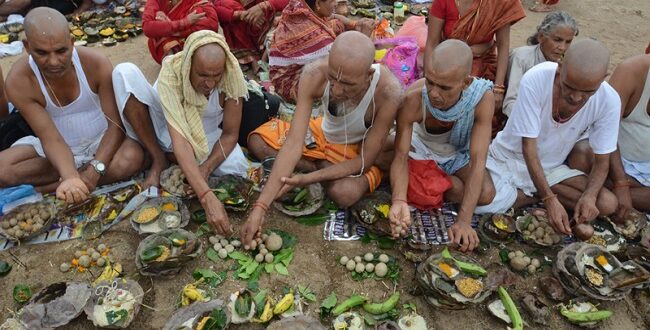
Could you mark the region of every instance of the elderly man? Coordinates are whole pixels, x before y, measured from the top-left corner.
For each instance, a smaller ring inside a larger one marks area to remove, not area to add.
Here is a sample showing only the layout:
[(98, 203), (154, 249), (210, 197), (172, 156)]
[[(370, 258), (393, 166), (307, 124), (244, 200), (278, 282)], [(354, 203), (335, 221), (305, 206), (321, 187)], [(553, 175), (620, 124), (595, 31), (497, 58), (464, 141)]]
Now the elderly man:
[(230, 234), (231, 229), (224, 207), (208, 186), (207, 180), (210, 175), (232, 174), (246, 176), (248, 163), (237, 141), (242, 112), (243, 101), (248, 95), (243, 75), (235, 57), (230, 52), (224, 38), (213, 31), (206, 30), (192, 33), (186, 41), (183, 51), (165, 59), (158, 79), (154, 87), (148, 84), (142, 73), (131, 63), (119, 64), (113, 72), (113, 77), (118, 105), (127, 130), (127, 135), (140, 142), (154, 161), (146, 179), (146, 185), (159, 185), (160, 171), (168, 165), (165, 153), (172, 152), (205, 211), (209, 222), (220, 234)]
[[(400, 83), (386, 67), (372, 64), (374, 56), (374, 45), (368, 37), (358, 32), (345, 32), (338, 37), (332, 47), (329, 57), (309, 64), (300, 79), (297, 107), (291, 124), (276, 120), (266, 123), (251, 134), (248, 143), (250, 151), (259, 159), (278, 154), (271, 174), (258, 200), (255, 204), (241, 232), (242, 241), (248, 245), (255, 235), (259, 234), (268, 206), (281, 192), (292, 186), (302, 186), (317, 182), (325, 182), (327, 194), (340, 206), (347, 207), (355, 203), (366, 193), (375, 189), (381, 180), (381, 171), (374, 164), (383, 148), (402, 96)], [(313, 103), (318, 100), (322, 102), (323, 117), (310, 120)], [(307, 174), (292, 174), (300, 160), (303, 166), (315, 170)], [(309, 128), (313, 139), (305, 146), (305, 137)]]
[[(618, 199), (619, 204), (617, 219), (624, 219), (628, 211), (633, 208), (646, 212), (650, 212), (650, 150), (647, 146), (647, 138), (650, 134), (650, 55), (640, 55), (625, 60), (615, 69), (609, 82), (618, 93), (622, 101), (621, 108), (621, 120), (618, 141), (618, 150), (613, 153), (610, 160), (610, 166), (609, 181), (605, 184), (613, 190)], [(591, 171), (594, 161), (594, 155), (592, 149), (586, 141), (582, 141), (577, 144), (569, 158), (569, 164), (585, 172)]]
[(137, 172), (142, 166), (142, 149), (133, 141), (124, 137), (113, 93), (111, 78), (112, 66), (109, 60), (98, 52), (84, 47), (75, 48), (64, 16), (55, 10), (43, 7), (32, 10), (27, 16), (24, 23), (26, 36), (25, 47), (29, 55), (16, 62), (7, 77), (6, 91), (9, 99), (19, 109), (36, 136), (28, 136), (16, 141), (12, 147), (0, 153), (0, 186), (5, 187), (25, 183), (35, 185), (40, 192), (56, 191), (56, 196), (69, 202), (81, 201), (99, 184), (104, 184), (125, 179)]
[[(496, 195), (491, 205), (477, 208), (479, 212), (504, 212), (512, 206), (518, 207), (541, 200), (545, 205), (552, 227), (558, 232), (570, 234), (571, 228), (566, 208), (573, 210), (573, 220), (577, 223), (589, 222), (599, 215), (609, 215), (617, 209), (616, 197), (602, 185), (608, 174), (610, 154), (616, 150), (620, 112), (620, 100), (615, 90), (604, 80), (607, 75), (609, 52), (599, 41), (587, 39), (572, 43), (566, 53), (563, 63), (545, 62), (530, 69), (522, 78), (518, 97), (507, 125), (491, 144), (488, 155), (487, 166), (496, 187)], [(588, 175), (564, 164), (572, 148), (589, 128), (589, 142), (595, 154), (594, 164)]]
[[(494, 99), (491, 81), (471, 77), (472, 55), (470, 47), (462, 41), (451, 39), (438, 44), (433, 53), (433, 58), (425, 72), (425, 77), (409, 87), (397, 117), (397, 133), (395, 145), (395, 156), (391, 168), (391, 181), (393, 201), (389, 215), (392, 225), (406, 229), (410, 223), (410, 211), (407, 202), (407, 189), (424, 190), (408, 184), (414, 183), (418, 186), (439, 185), (439, 182), (426, 182), (425, 176), (436, 170), (420, 166), (437, 166), (432, 162), (425, 162), (421, 165), (409, 160), (409, 151), (413, 160), (435, 161), (445, 173), (451, 176), (452, 188), (445, 193), (445, 199), (461, 204), (456, 223), (448, 230), (451, 242), (461, 245), (462, 252), (473, 250), (479, 243), (478, 236), (471, 226), (471, 220), (477, 203), (481, 205), (489, 204), (494, 196), (494, 187), (485, 166), (491, 131), (491, 121), (494, 110)], [(428, 191), (422, 191), (417, 195), (428, 196), (433, 195)], [(434, 201), (419, 201), (433, 207)]]

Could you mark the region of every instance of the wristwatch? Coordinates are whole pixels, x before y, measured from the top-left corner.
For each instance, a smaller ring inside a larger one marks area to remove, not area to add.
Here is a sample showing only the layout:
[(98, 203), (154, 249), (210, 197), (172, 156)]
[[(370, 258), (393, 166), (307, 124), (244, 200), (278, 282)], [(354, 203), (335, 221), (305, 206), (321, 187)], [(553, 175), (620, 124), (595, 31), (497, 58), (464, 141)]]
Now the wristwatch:
[(90, 162), (91, 167), (92, 165), (94, 169), (98, 174), (99, 174), (103, 176), (106, 172), (106, 167), (104, 163), (98, 160), (94, 159)]

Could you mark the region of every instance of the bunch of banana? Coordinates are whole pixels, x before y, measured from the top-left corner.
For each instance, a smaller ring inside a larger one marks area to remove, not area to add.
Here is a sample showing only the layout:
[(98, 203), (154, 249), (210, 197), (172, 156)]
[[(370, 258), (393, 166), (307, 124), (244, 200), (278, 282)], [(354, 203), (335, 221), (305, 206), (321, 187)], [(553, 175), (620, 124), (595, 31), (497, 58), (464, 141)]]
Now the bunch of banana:
[(196, 301), (203, 301), (205, 298), (203, 294), (202, 290), (197, 289), (196, 282), (185, 285), (182, 291), (181, 296), (181, 305), (186, 306)]
[(271, 296), (267, 296), (266, 299), (265, 305), (262, 313), (259, 318), (254, 318), (252, 321), (256, 323), (266, 323), (270, 321), (273, 318), (274, 314), (274, 310), (273, 306), (275, 302)]
[(278, 303), (275, 307), (274, 306), (273, 313), (274, 315), (278, 315), (283, 313), (290, 309), (293, 306), (294, 302), (294, 298), (293, 289), (291, 289)]

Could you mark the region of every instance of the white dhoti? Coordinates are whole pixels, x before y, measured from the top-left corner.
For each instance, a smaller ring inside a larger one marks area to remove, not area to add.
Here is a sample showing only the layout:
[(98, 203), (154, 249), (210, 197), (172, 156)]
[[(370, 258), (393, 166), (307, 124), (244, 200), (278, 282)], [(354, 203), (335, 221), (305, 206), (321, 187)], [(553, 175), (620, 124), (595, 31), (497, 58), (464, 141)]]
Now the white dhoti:
[[(138, 67), (131, 63), (120, 63), (114, 69), (112, 75), (114, 92), (118, 109), (128, 137), (140, 142), (132, 126), (126, 118), (124, 113), (126, 104), (131, 94), (140, 102), (147, 106), (150, 118), (153, 125), (158, 143), (164, 152), (173, 152), (172, 143), (164, 113), (159, 96), (154, 86), (150, 85)], [(238, 143), (228, 156), (211, 175), (216, 176), (231, 174), (246, 177), (248, 171), (249, 163)], [(221, 129), (217, 126), (221, 123), (215, 120), (208, 123), (204, 120), (204, 126), (210, 147), (210, 153), (216, 146), (217, 152), (221, 152), (220, 147), (217, 142), (221, 134)], [(220, 118), (218, 114), (212, 114), (213, 108), (219, 108), (215, 111), (222, 111), (218, 104), (218, 94), (213, 98), (212, 96), (205, 115), (213, 115), (214, 119)], [(205, 124), (214, 125), (214, 129), (208, 129)]]
[[(531, 178), (524, 160), (513, 160), (515, 159), (497, 160), (490, 151), (487, 158), (486, 167), (491, 177), (495, 187), (496, 194), (493, 200), (490, 204), (483, 206), (477, 206), (475, 213), (479, 214), (490, 213), (501, 213), (505, 212), (513, 206), (517, 197), (517, 190), (521, 190), (526, 196), (533, 196), (536, 190)], [(565, 165), (561, 165), (543, 172), (550, 187), (567, 179), (585, 174), (578, 170), (572, 169)]]
[[(70, 149), (74, 158), (76, 168), (79, 168), (94, 159), (97, 150), (99, 146), (104, 133), (93, 139), (80, 144), (76, 146), (71, 146)], [(33, 147), (39, 157), (46, 158), (46, 156), (40, 139), (34, 136), (26, 136), (13, 143), (11, 147), (22, 145)]]
[(646, 162), (640, 162), (630, 161), (626, 159), (622, 158), (622, 161), (624, 168), (626, 174), (632, 177), (636, 180), (643, 186), (650, 187), (650, 161)]

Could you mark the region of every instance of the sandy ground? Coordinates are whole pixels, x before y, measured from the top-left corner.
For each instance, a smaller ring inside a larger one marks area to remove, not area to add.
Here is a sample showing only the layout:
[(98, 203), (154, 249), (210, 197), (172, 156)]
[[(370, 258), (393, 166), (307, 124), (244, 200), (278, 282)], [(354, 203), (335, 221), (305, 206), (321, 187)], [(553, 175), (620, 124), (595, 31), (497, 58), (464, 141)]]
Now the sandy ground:
[[(370, 280), (359, 282), (353, 281), (345, 270), (336, 262), (339, 256), (379, 251), (374, 245), (364, 245), (359, 242), (328, 242), (322, 240), (322, 227), (308, 227), (295, 224), (291, 219), (272, 211), (266, 228), (278, 228), (291, 232), (299, 238), (295, 257), (289, 268), (290, 276), (262, 275), (260, 286), (279, 294), (285, 286), (308, 285), (317, 295), (319, 301), (308, 308), (314, 314), (321, 301), (331, 292), (336, 292), (339, 298), (362, 292), (375, 300), (381, 300), (393, 290), (391, 284)], [(642, 52), (650, 39), (650, 2), (646, 0), (601, 1), (597, 0), (564, 0), (558, 7), (573, 14), (580, 24), (580, 36), (598, 38), (608, 46), (612, 54), (612, 68), (625, 58)], [(144, 303), (156, 309), (142, 308), (131, 329), (160, 329), (174, 310), (174, 303), (181, 287), (191, 280), (191, 273), (195, 268), (213, 266), (216, 271), (229, 269), (233, 262), (213, 263), (203, 256), (187, 265), (181, 273), (171, 278), (148, 278), (139, 276), (135, 270), (134, 253), (141, 238), (131, 228), (129, 222), (123, 221), (101, 237), (94, 244), (104, 243), (112, 247), (117, 258), (124, 266), (126, 276), (138, 280), (146, 292)], [(18, 283), (28, 284), (34, 292), (51, 283), (68, 280), (83, 281), (92, 279), (89, 273), (59, 273), (58, 264), (70, 260), (75, 250), (85, 244), (81, 239), (66, 242), (22, 247), (11, 251), (27, 268), (14, 264), (7, 252), (0, 252), (0, 259), (12, 262), (14, 268), (10, 274), (0, 280), (0, 322), (4, 321), (18, 306), (11, 298), (11, 289)], [(413, 264), (402, 259), (402, 272), (397, 289), (404, 293), (400, 303), (413, 302), (418, 306), (418, 310), (427, 320), (430, 329), (474, 329), (503, 328), (502, 324), (489, 315), (484, 305), (461, 311), (443, 311), (432, 308), (421, 298), (406, 293), (415, 286)], [(650, 329), (650, 293), (646, 291), (636, 292), (625, 300), (600, 305), (615, 312), (614, 316), (601, 325), (601, 329)], [(154, 80), (160, 68), (149, 56), (145, 37), (140, 37), (110, 48), (98, 47), (114, 64), (129, 61), (139, 66), (150, 81)], [(528, 16), (512, 29), (512, 47), (523, 45), (544, 15), (528, 12)], [(518, 300), (524, 292), (540, 293), (537, 275), (520, 279), (509, 292)], [(492, 269), (500, 268), (496, 248), (479, 257), (482, 263)], [(246, 284), (233, 280), (231, 274), (228, 280), (218, 288), (224, 296)], [(559, 329), (574, 329), (554, 311), (548, 328)], [(92, 324), (81, 316), (64, 329), (92, 329)], [(0, 59), (0, 65), (5, 75), (18, 56)], [(236, 226), (242, 223), (242, 215), (231, 213), (231, 220)], [(261, 326), (245, 325), (233, 329), (261, 329)], [(525, 0), (523, 4), (530, 8), (533, 1)], [(399, 251), (387, 251), (395, 256)], [(545, 251), (548, 255), (553, 256), (553, 251)], [(197, 229), (191, 224), (189, 230)]]

